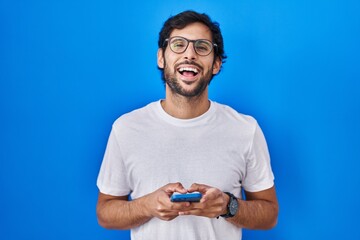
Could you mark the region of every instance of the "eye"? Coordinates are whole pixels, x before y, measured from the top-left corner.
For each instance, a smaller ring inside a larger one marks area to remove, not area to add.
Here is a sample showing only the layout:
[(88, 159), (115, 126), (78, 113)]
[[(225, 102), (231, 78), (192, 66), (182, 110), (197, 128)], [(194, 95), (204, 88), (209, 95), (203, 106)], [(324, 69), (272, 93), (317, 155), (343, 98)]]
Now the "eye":
[(200, 41), (196, 42), (196, 50), (200, 53), (206, 53), (210, 51), (212, 46), (211, 47), (211, 43), (203, 40), (198, 40)]
[(171, 42), (171, 48), (175, 50), (178, 50), (183, 48), (186, 47), (186, 43), (185, 40), (181, 39), (173, 39)]

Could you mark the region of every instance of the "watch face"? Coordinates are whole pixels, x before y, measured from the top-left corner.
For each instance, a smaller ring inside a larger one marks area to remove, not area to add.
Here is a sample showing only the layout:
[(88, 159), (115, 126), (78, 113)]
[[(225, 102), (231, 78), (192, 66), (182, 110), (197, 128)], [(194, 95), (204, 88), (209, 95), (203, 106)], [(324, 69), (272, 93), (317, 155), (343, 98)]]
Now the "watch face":
[(229, 211), (231, 215), (235, 215), (238, 209), (238, 202), (236, 198), (231, 198), (231, 200), (229, 206)]

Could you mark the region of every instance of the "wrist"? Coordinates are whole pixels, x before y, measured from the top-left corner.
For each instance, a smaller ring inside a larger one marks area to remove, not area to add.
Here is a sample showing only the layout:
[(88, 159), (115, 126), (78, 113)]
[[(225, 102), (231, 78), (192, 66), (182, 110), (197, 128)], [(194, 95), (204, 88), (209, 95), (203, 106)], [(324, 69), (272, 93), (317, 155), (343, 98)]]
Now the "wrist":
[(230, 200), (230, 196), (227, 194), (223, 192), (222, 191), (222, 196), (224, 200), (222, 211), (220, 214), (221, 215), (219, 216), (224, 215), (228, 213), (228, 207)]
[(152, 218), (154, 216), (151, 209), (148, 199), (148, 195), (144, 195), (146, 196), (141, 197), (134, 201), (138, 202), (136, 204), (136, 209), (143, 214), (144, 217)]
[(233, 194), (229, 192), (225, 192), (226, 196), (227, 194), (229, 198), (229, 201), (227, 205), (227, 213), (220, 215), (221, 217), (226, 218), (230, 218), (235, 216), (238, 210), (239, 206), (238, 200)]

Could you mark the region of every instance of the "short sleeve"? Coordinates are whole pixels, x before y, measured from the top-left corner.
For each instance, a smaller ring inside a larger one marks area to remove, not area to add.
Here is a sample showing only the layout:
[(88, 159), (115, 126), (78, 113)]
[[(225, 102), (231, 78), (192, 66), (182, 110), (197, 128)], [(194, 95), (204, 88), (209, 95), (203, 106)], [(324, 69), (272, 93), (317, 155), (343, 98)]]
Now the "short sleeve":
[(121, 154), (121, 150), (116, 137), (116, 133), (114, 127), (113, 127), (109, 137), (103, 160), (101, 166), (99, 174), (97, 180), (97, 185), (100, 192), (108, 195), (119, 196), (124, 196), (128, 195), (131, 191), (126, 177), (126, 171)]
[(252, 141), (251, 143), (246, 161), (246, 173), (244, 178), (242, 182), (243, 187), (245, 191), (254, 192), (265, 190), (271, 188), (274, 184), (274, 176), (271, 167), (270, 162), (270, 158), (268, 149), (266, 141), (262, 131), (258, 124), (256, 123)]

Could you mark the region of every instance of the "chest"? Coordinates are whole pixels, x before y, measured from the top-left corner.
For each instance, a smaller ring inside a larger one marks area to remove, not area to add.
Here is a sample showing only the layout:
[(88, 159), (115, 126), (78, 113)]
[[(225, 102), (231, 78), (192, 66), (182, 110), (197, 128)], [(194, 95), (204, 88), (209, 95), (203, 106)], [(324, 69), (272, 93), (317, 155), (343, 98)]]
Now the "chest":
[(238, 133), (229, 130), (225, 131), (221, 129), (205, 129), (200, 130), (182, 129), (171, 130), (161, 129), (157, 131), (137, 132), (132, 134), (122, 146), (124, 163), (128, 174), (127, 178), (132, 189), (134, 197), (143, 195), (153, 191), (168, 183), (177, 182), (182, 183), (187, 189), (193, 183), (200, 183), (219, 188), (219, 189), (229, 191), (235, 188), (240, 191), (241, 185), (241, 180), (244, 176), (246, 171), (246, 156), (249, 143)]

